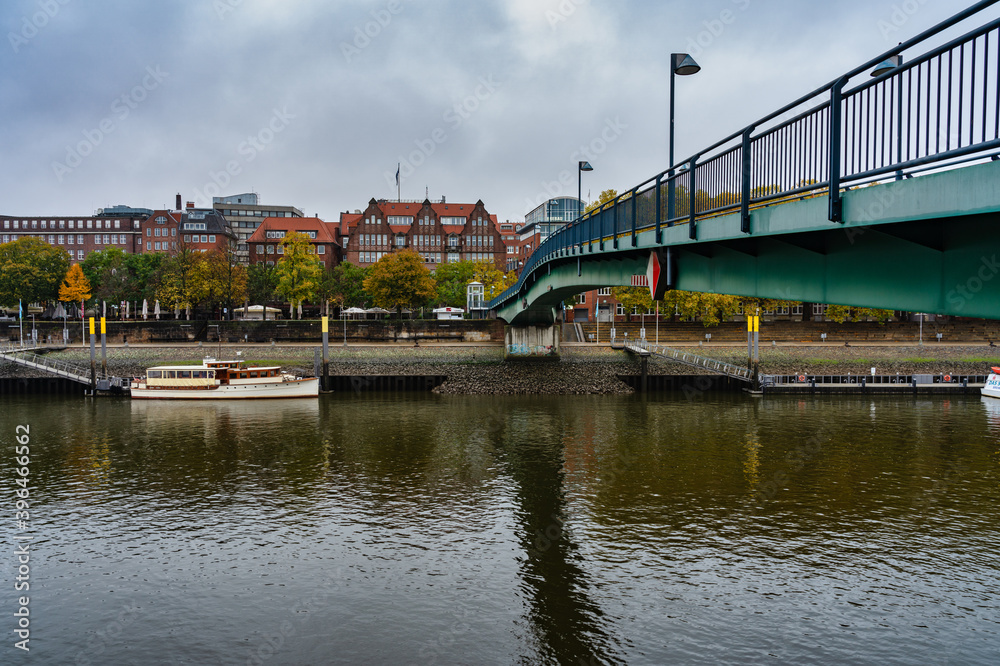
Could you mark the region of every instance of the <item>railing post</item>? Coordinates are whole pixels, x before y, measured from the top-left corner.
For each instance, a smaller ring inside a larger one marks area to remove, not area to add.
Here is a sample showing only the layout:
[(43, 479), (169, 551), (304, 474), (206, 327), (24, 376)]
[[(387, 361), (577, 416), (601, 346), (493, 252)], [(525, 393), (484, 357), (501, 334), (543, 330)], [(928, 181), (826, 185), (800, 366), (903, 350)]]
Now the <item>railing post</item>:
[(655, 243), (659, 245), (662, 243), (661, 219), (661, 181), (662, 176), (658, 175), (656, 179), (655, 208), (656, 225), (655, 230)]
[(620, 205), (620, 201), (616, 199), (610, 211), (612, 215), (613, 245), (613, 249), (618, 249), (619, 245), (617, 222), (618, 209)]
[(632, 191), (631, 201), (632, 203), (631, 207), (632, 213), (631, 218), (631, 243), (632, 247), (637, 247), (637, 237), (636, 233), (637, 229), (637, 188)]
[(751, 194), (751, 152), (752, 148), (751, 137), (753, 127), (749, 127), (743, 132), (742, 143), (742, 176), (741, 199), (741, 232), (751, 234), (751, 221), (749, 209)]
[(690, 180), (689, 199), (689, 238), (693, 240), (697, 240), (697, 234), (695, 216), (696, 218), (695, 175), (697, 156), (691, 158), (689, 165)]
[(831, 92), (830, 137), (829, 153), (830, 159), (829, 220), (834, 222), (843, 223), (842, 204), (840, 190), (841, 179), (842, 113), (842, 88), (847, 83), (847, 78), (842, 78), (833, 85)]

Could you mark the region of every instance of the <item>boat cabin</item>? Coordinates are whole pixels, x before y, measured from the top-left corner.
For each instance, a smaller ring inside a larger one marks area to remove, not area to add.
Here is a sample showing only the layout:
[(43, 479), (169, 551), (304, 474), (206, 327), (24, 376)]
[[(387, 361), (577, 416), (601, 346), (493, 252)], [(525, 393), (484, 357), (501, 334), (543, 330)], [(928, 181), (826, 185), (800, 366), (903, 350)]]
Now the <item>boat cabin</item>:
[(279, 367), (265, 367), (245, 368), (243, 360), (225, 361), (218, 361), (214, 359), (205, 359), (201, 366), (160, 366), (147, 369), (146, 383), (147, 387), (194, 388), (205, 388), (236, 383), (271, 383), (281, 380), (282, 374)]

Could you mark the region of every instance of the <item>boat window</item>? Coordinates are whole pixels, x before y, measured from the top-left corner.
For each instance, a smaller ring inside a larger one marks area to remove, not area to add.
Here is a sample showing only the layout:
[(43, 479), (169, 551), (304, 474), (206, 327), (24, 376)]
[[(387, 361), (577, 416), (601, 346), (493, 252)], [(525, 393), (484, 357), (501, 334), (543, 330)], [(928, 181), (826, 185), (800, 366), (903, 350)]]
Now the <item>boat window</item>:
[(214, 378), (215, 376), (215, 371), (208, 371), (208, 377), (210, 378)]
[(193, 371), (192, 374), (193, 378), (199, 378), (203, 379), (207, 377), (207, 372), (205, 371)]
[(156, 379), (161, 378), (161, 371), (154, 371), (152, 370), (148, 372), (148, 378), (152, 379)]
[(176, 371), (165, 371), (166, 375), (165, 378), (176, 378)]
[(190, 379), (192, 376), (192, 371), (178, 371), (178, 378), (183, 378)]
[(258, 373), (257, 371), (253, 371), (249, 373), (250, 378), (254, 378), (258, 377)]

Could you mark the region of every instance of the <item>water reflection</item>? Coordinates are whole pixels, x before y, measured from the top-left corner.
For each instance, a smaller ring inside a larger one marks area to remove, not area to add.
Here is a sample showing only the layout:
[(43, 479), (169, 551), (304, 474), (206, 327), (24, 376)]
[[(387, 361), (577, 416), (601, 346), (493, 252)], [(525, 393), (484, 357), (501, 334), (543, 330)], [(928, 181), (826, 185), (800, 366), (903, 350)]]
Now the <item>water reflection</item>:
[[(911, 397), (775, 398), (753, 401), (740, 396), (701, 396), (506, 398), (342, 395), (307, 401), (191, 403), (20, 399), (6, 403), (3, 424), (32, 423), (32, 475), (37, 505), (39, 604), (52, 619), (39, 663), (69, 663), (130, 602), (144, 609), (125, 640), (101, 643), (106, 663), (149, 663), (168, 651), (192, 662), (236, 663), (290, 617), (298, 633), (271, 663), (388, 662), (595, 663), (904, 662), (917, 652), (932, 662), (985, 663), (1000, 647), (992, 600), (1000, 593), (997, 504), (1000, 500), (1000, 400)], [(327, 600), (305, 616), (288, 611), (317, 593)], [(0, 459), (0, 476), (11, 478), (10, 459)]]

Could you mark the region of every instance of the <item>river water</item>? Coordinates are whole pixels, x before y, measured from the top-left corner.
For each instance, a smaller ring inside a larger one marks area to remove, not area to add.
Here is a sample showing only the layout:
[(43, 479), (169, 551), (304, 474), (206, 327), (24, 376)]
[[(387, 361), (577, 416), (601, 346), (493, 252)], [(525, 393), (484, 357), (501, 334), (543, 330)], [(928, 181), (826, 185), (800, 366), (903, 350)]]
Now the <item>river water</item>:
[[(0, 476), (5, 489), (15, 489), (14, 435), (17, 424), (30, 425), (31, 520), (23, 532), (15, 529), (13, 492), (3, 494), (5, 546), (0, 607), (3, 664), (329, 664), (333, 663), (628, 664), (1000, 664), (1000, 405), (975, 397), (749, 397), (727, 394), (632, 397), (466, 397), (415, 395), (336, 395), (310, 401), (196, 404), (26, 397), (1, 401), (4, 448)], [(30, 656), (15, 650), (14, 536), (30, 534)]]

